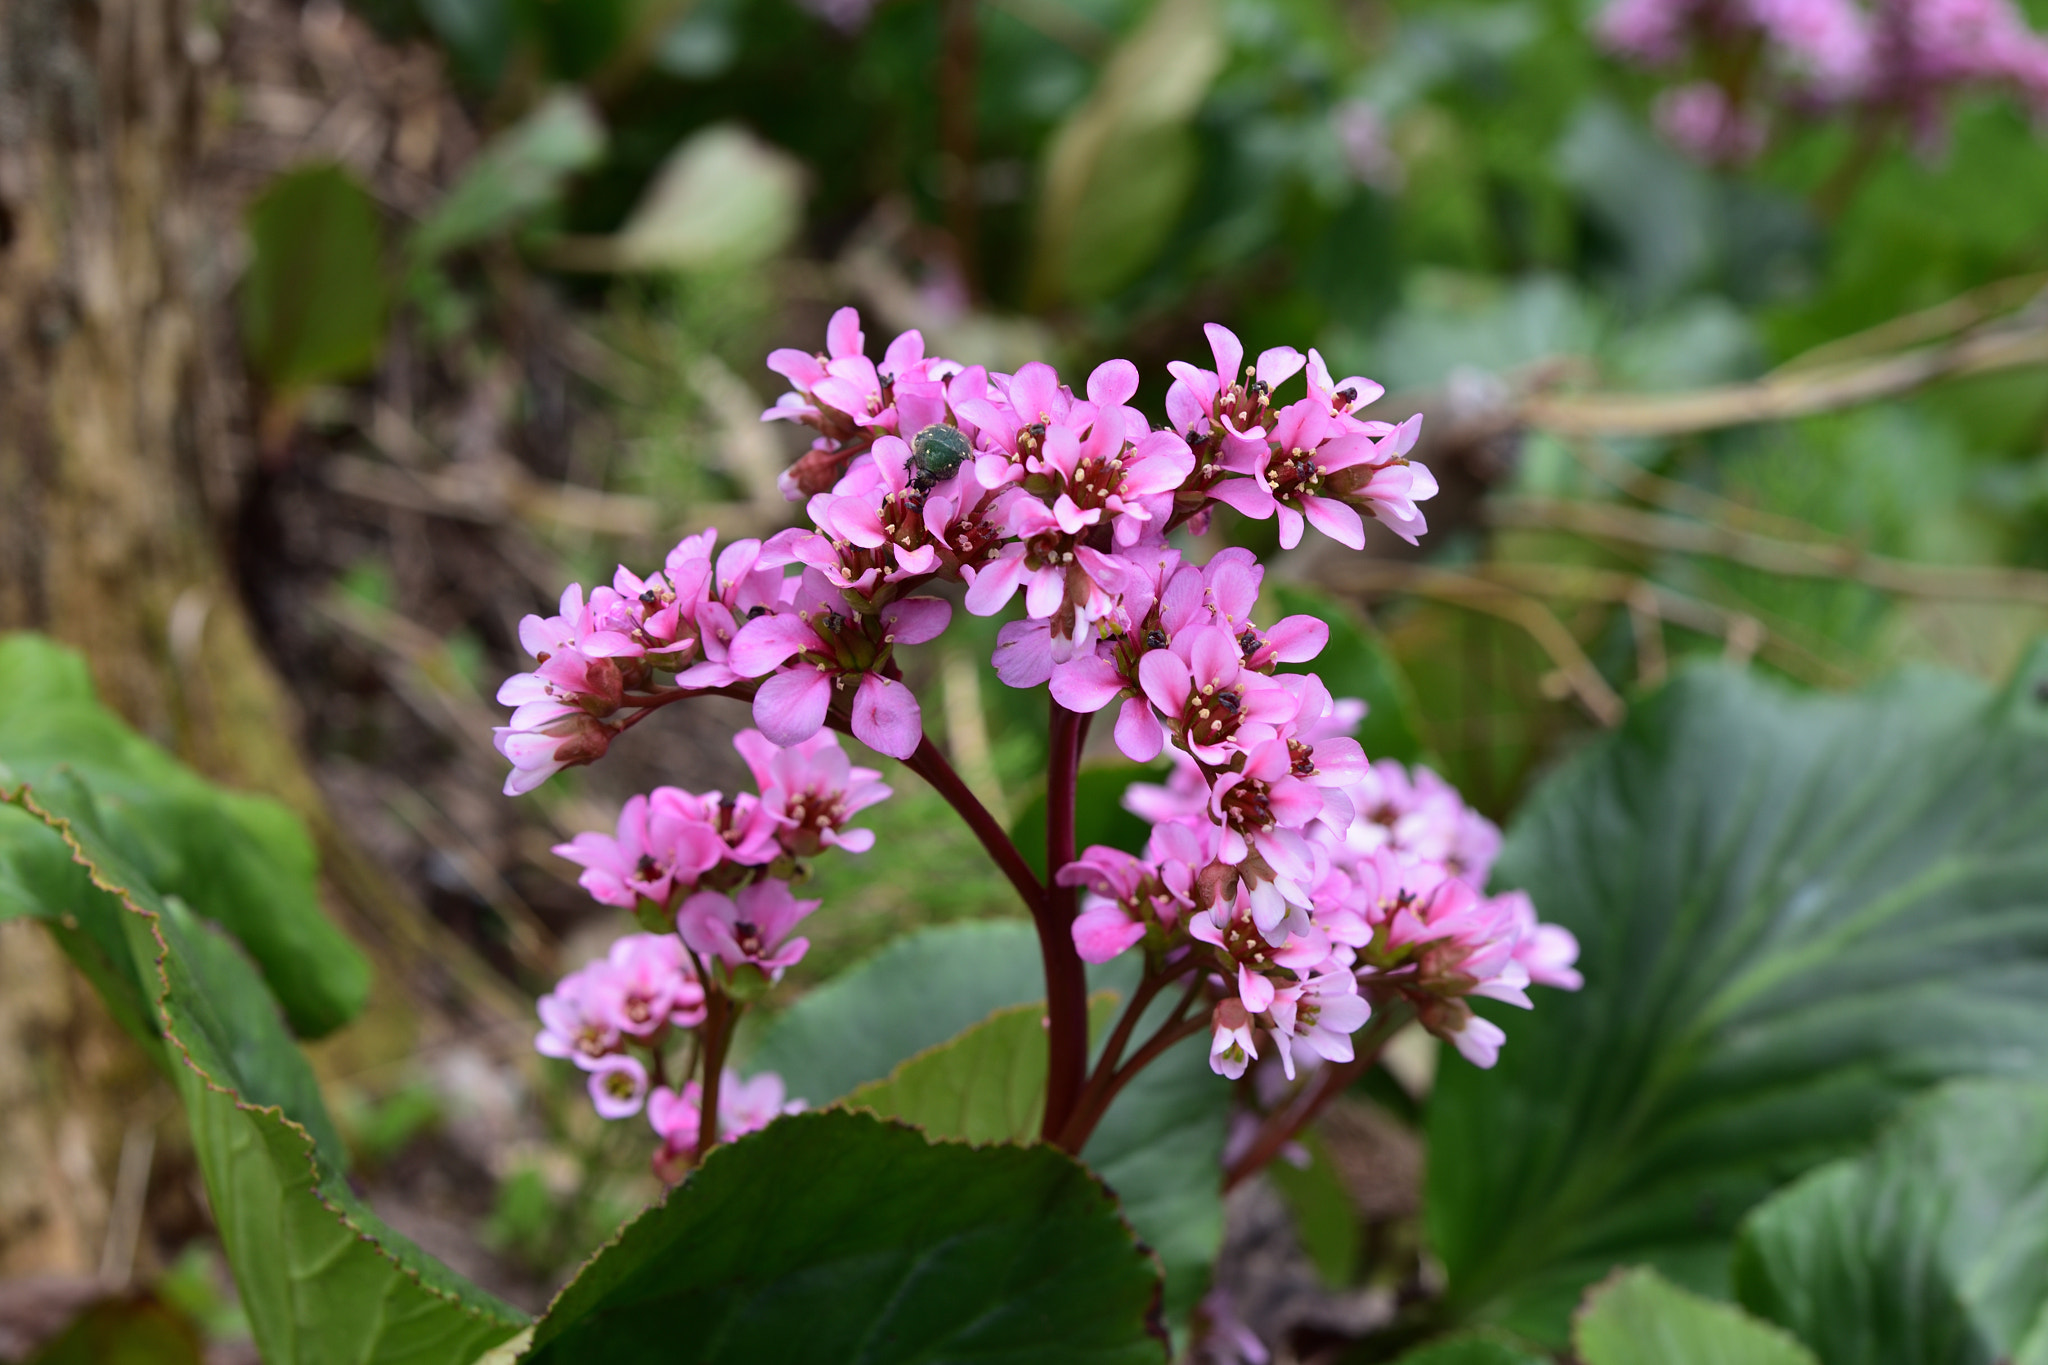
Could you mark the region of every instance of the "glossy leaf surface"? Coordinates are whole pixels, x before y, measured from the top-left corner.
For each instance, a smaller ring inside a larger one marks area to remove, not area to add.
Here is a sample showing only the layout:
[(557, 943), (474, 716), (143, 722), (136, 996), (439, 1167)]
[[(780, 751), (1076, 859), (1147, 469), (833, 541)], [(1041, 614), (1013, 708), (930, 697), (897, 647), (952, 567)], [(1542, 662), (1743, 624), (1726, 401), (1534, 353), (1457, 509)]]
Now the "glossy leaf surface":
[(615, 1365), (774, 1361), (792, 1365), (893, 1365), (897, 1362), (1071, 1362), (1075, 1365), (1148, 1365), (1166, 1359), (1156, 1320), (1158, 1273), (1153, 1259), (1136, 1244), (1109, 1194), (1076, 1163), (1051, 1148), (931, 1143), (917, 1131), (863, 1114), (836, 1111), (789, 1117), (711, 1154), (704, 1166), (601, 1251), (563, 1293), (535, 1329), (531, 1365), (603, 1360)]
[(1954, 1083), (1912, 1104), (1867, 1155), (1829, 1164), (1767, 1201), (1744, 1223), (1736, 1264), (1737, 1293), (1748, 1308), (1793, 1330), (1826, 1361), (1855, 1361), (1875, 1365), (2040, 1365), (2048, 1360), (2048, 1086), (1980, 1080)]
[(1724, 1293), (1732, 1231), (1746, 1209), (1806, 1169), (1859, 1147), (1905, 1097), (1947, 1077), (1975, 1072), (2048, 1073), (2048, 708), (2036, 687), (2048, 672), (2048, 652), (2039, 652), (2002, 696), (1946, 675), (1912, 674), (1853, 698), (1796, 695), (1756, 677), (1712, 668), (1687, 673), (1534, 792), (1511, 830), (1494, 882), (1527, 888), (1540, 912), (1580, 936), (1584, 993), (1539, 992), (1534, 1012), (1492, 1011), (1509, 1035), (1497, 1071), (1446, 1063), (1430, 1108), (1429, 1223), (1457, 1313), (1492, 1317), (1556, 1344), (1581, 1289), (1619, 1264), (1649, 1262), (1695, 1287)]

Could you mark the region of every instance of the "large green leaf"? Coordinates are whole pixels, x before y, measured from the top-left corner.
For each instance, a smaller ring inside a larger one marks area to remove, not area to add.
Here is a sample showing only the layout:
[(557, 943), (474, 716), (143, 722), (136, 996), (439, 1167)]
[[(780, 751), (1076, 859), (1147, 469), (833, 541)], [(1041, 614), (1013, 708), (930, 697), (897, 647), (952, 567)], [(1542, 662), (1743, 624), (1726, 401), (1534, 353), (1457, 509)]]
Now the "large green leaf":
[(1750, 1317), (1737, 1307), (1683, 1290), (1649, 1269), (1640, 1267), (1616, 1274), (1590, 1292), (1573, 1325), (1575, 1355), (1586, 1365), (1818, 1365), (1810, 1351), (1779, 1328)]
[(384, 1225), (355, 1198), (344, 1179), (345, 1152), (325, 1111), (311, 1069), (284, 1029), (274, 1002), (233, 941), (211, 930), (176, 898), (160, 896), (97, 827), (93, 810), (77, 786), (19, 792), (10, 802), (47, 822), (89, 874), (88, 897), (44, 912), (122, 925), (128, 956), (125, 969), (146, 982), (188, 1116), (210, 1206), (259, 1348), (266, 1360), (301, 1365), (438, 1365), (470, 1359), (523, 1326), (524, 1315), (471, 1286)]
[(317, 164), (296, 169), (275, 180), (251, 205), (246, 219), (253, 253), (242, 283), (242, 336), (251, 366), (274, 388), (288, 390), (353, 377), (373, 366), (383, 340), (387, 302), (381, 225), (375, 203), (357, 181), (339, 165)]
[(703, 1167), (596, 1256), (536, 1326), (530, 1365), (596, 1361), (617, 1365), (774, 1361), (781, 1365), (886, 1365), (893, 1362), (1118, 1365), (1166, 1359), (1157, 1317), (1159, 1272), (1119, 1217), (1113, 1200), (1078, 1164), (1051, 1148), (931, 1143), (914, 1130), (848, 1111), (787, 1117), (712, 1154)]
[[(20, 781), (48, 790), (59, 771), (73, 771), (91, 784), (97, 823), (123, 857), (156, 891), (180, 896), (232, 932), (256, 960), (298, 1034), (312, 1037), (332, 1030), (358, 1013), (367, 998), (371, 972), (366, 958), (327, 917), (320, 904), (315, 850), (301, 823), (276, 801), (216, 789), (128, 727), (98, 702), (81, 656), (34, 634), (0, 635), (0, 792)], [(79, 882), (80, 875), (59, 843), (20, 817), (0, 821), (0, 904), (10, 877)], [(119, 944), (121, 930), (102, 926), (102, 948)], [(44, 896), (13, 897), (17, 905), (30, 908)], [(60, 935), (71, 950), (79, 941)]]
[[(797, 1002), (771, 1023), (744, 1061), (744, 1068), (782, 1073), (790, 1093), (818, 1105), (828, 1104), (867, 1082), (881, 1081), (906, 1059), (948, 1043), (1000, 1010), (1023, 1004), (1042, 1009), (1044, 986), (1035, 932), (1027, 921), (988, 921), (938, 927), (907, 936)], [(1208, 1069), (1205, 1041), (1198, 1037), (1176, 1046), (1130, 1083), (1087, 1143), (1082, 1157), (1120, 1196), (1126, 1217), (1167, 1268), (1167, 1313), (1177, 1321), (1200, 1297), (1222, 1236), (1220, 1161), (1232, 1101), (1231, 1088)], [(1091, 987), (1130, 993), (1129, 962), (1091, 971)], [(1171, 1009), (1165, 1001), (1155, 1003), (1155, 1017)]]
[(1135, 1078), (1120, 1095), (1084, 1147), (1082, 1157), (1121, 1197), (1126, 1218), (1158, 1255), (1166, 1271), (1165, 1307), (1177, 1326), (1207, 1290), (1212, 1265), (1221, 1246), (1224, 1222), (1220, 1170), (1233, 1102), (1232, 1087), (1209, 1069), (1207, 1035), (1196, 1035), (1176, 1045)]
[(1911, 674), (1857, 697), (1800, 696), (1752, 676), (1714, 668), (1689, 672), (1536, 791), (1510, 832), (1495, 881), (1528, 888), (1540, 912), (1579, 935), (1586, 989), (1576, 996), (1540, 991), (1533, 1013), (1501, 1011), (1509, 1036), (1496, 1072), (1447, 1065), (1430, 1106), (1429, 1229), (1450, 1276), (1450, 1313), (1494, 1317), (1557, 1344), (1578, 1290), (1618, 1264), (1649, 1262), (1693, 1286), (1724, 1293), (1730, 1235), (1745, 1210), (1805, 1169), (1858, 1147), (1906, 1096), (1943, 1078), (1975, 1072), (2048, 1073), (2048, 701), (2048, 650), (2041, 650), (2001, 697), (1944, 674)]
[(1910, 1105), (1867, 1155), (1831, 1163), (1766, 1201), (1744, 1223), (1735, 1264), (1737, 1291), (1748, 1308), (1791, 1329), (1827, 1361), (1871, 1365), (2040, 1365), (2048, 1360), (2048, 1085), (1973, 1079), (1954, 1083)]
[(1330, 626), (1330, 641), (1320, 656), (1307, 664), (1288, 667), (1288, 671), (1317, 673), (1336, 698), (1358, 698), (1368, 703), (1368, 712), (1356, 734), (1370, 759), (1392, 758), (1408, 765), (1423, 761), (1426, 755), (1420, 729), (1420, 710), (1410, 680), (1374, 628), (1360, 620), (1355, 610), (1344, 602), (1296, 584), (1274, 584), (1274, 598), (1283, 613), (1315, 616)]

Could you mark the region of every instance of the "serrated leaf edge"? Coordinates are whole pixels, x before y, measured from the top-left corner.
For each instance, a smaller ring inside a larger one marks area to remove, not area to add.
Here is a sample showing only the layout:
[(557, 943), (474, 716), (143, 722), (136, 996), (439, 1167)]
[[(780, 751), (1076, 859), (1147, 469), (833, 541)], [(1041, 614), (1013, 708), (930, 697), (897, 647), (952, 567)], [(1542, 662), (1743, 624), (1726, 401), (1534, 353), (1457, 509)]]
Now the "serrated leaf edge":
[(159, 951), (153, 965), (162, 988), (153, 1000), (166, 1044), (210, 1091), (228, 1097), (239, 1111), (272, 1117), (304, 1142), (304, 1156), (313, 1179), (308, 1191), (338, 1222), (385, 1259), (427, 1296), (447, 1302), (474, 1320), (515, 1330), (530, 1325), (531, 1319), (505, 1317), (430, 1284), (349, 1214), (322, 1193), (323, 1180), (311, 1133), (277, 1106), (256, 1105), (244, 1099), (237, 1090), (217, 1080), (198, 1064), (172, 1026), (166, 1006), (171, 987), (164, 966), (171, 950), (161, 931), (159, 915), (137, 903), (129, 889), (108, 879), (73, 834), (70, 820), (46, 810), (34, 800), (31, 787), (24, 784), (12, 792), (0, 792), (0, 802), (19, 806), (59, 834), (96, 888), (117, 898), (126, 909), (146, 920)]

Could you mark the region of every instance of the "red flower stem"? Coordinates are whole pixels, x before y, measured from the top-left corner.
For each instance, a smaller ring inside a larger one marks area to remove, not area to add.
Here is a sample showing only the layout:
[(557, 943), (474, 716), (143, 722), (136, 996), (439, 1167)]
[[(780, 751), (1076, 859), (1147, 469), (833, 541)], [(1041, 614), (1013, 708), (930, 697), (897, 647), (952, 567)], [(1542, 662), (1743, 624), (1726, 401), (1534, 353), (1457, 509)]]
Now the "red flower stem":
[(701, 1028), (703, 1073), (701, 1082), (700, 1113), (696, 1160), (700, 1162), (718, 1142), (718, 1109), (723, 1066), (731, 1035), (731, 1026), (737, 1015), (728, 996), (707, 980), (706, 1017)]
[[(1204, 975), (1197, 971), (1171, 1015), (1126, 1064), (1117, 1068), (1113, 1054), (1106, 1049), (1089, 1086), (1068, 1125), (1061, 1146), (1078, 1153), (1122, 1089), (1144, 1068), (1174, 1045), (1208, 1025), (1206, 1019), (1183, 1020), (1186, 1013), (1203, 988)], [(1126, 1033), (1150, 999), (1134, 997), (1134, 1007), (1118, 1025)], [(1177, 973), (1160, 978), (1153, 993), (1176, 979)]]
[(1058, 872), (1074, 860), (1076, 851), (1075, 815), (1083, 717), (1054, 701), (1050, 703), (1050, 752), (1046, 814), (1046, 865), (1048, 882), (1036, 918), (1047, 988), (1049, 1062), (1042, 1136), (1075, 1152), (1079, 1144), (1068, 1146), (1063, 1138), (1082, 1093), (1087, 1071), (1087, 1009), (1085, 971), (1071, 937), (1078, 896), (1077, 888), (1058, 885)]
[(1228, 1191), (1269, 1163), (1344, 1090), (1376, 1062), (1388, 1039), (1413, 1016), (1406, 1008), (1388, 1006), (1376, 1014), (1372, 1025), (1358, 1042), (1352, 1062), (1327, 1064), (1319, 1077), (1284, 1107), (1267, 1117), (1250, 1145), (1227, 1170), (1223, 1188)]

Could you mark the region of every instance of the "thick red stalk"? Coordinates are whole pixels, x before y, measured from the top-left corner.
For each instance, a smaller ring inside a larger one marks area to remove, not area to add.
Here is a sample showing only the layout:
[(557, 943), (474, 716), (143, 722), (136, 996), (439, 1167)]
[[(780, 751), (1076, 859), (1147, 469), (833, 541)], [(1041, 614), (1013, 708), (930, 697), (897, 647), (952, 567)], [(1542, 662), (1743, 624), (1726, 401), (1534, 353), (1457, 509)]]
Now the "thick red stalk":
[(700, 1162), (718, 1141), (718, 1114), (722, 1072), (734, 1014), (730, 998), (720, 989), (714, 987), (706, 992), (706, 1017), (701, 1028), (703, 1073), (701, 1081), (700, 1114), (696, 1158)]
[(1076, 858), (1075, 818), (1080, 750), (1085, 718), (1052, 701), (1050, 731), (1051, 748), (1047, 792), (1047, 884), (1036, 920), (1047, 986), (1049, 1066), (1042, 1136), (1076, 1151), (1080, 1141), (1065, 1142), (1067, 1125), (1080, 1099), (1087, 1071), (1087, 1013), (1085, 972), (1071, 935), (1078, 897), (1077, 888), (1058, 885), (1058, 872)]

